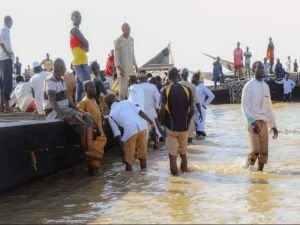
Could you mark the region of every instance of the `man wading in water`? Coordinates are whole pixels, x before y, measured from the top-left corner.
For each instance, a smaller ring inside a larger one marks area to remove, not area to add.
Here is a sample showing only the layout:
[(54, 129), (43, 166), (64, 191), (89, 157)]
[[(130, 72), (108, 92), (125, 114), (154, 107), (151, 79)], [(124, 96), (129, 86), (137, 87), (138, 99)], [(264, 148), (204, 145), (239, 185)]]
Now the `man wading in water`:
[(251, 152), (248, 156), (247, 167), (254, 165), (258, 158), (258, 171), (263, 171), (264, 166), (268, 160), (268, 125), (272, 129), (273, 133), (273, 139), (276, 139), (278, 136), (278, 131), (276, 127), (274, 114), (273, 114), (271, 97), (270, 92), (269, 86), (262, 80), (264, 76), (264, 67), (262, 62), (257, 62), (253, 64), (253, 70), (255, 74), (255, 79), (253, 79), (246, 84), (243, 90), (242, 97), (242, 110), (247, 119), (248, 123), (248, 127), (249, 139), (251, 146)]
[(165, 87), (162, 92), (161, 97), (160, 119), (167, 129), (166, 130), (167, 135), (166, 140), (166, 147), (169, 155), (170, 165), (170, 170), (172, 175), (178, 176), (177, 157), (179, 153), (181, 160), (181, 168), (182, 172), (189, 172), (187, 164), (187, 148), (189, 131), (189, 125), (192, 118), (194, 114), (193, 99), (192, 93), (190, 89), (178, 83), (179, 73), (177, 69), (174, 67), (168, 71), (168, 78), (171, 84)]

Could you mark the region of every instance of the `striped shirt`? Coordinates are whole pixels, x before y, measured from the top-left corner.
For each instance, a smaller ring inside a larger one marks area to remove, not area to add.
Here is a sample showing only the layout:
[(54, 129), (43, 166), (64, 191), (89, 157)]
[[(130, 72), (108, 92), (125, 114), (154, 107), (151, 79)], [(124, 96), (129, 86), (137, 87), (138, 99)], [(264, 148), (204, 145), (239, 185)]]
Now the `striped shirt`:
[(64, 108), (69, 107), (69, 101), (67, 95), (67, 91), (66, 86), (62, 78), (60, 78), (56, 77), (53, 73), (53, 75), (49, 77), (45, 80), (44, 87), (44, 96), (43, 107), (44, 111), (47, 110), (51, 110), (54, 108), (53, 107), (49, 101), (49, 92), (55, 92), (56, 96), (56, 101), (58, 105), (60, 108)]

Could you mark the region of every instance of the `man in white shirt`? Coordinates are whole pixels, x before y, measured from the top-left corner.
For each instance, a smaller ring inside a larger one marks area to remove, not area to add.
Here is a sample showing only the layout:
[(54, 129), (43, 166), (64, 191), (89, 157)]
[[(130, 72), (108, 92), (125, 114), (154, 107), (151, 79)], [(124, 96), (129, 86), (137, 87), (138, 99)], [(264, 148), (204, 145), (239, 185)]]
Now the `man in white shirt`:
[(283, 101), (285, 102), (289, 102), (291, 101), (291, 97), (292, 91), (296, 85), (296, 83), (291, 79), (290, 79), (288, 74), (286, 74), (284, 79), (280, 81), (274, 81), (278, 84), (282, 84), (283, 86)]
[(124, 100), (126, 97), (127, 92), (128, 88), (128, 77), (134, 73), (134, 66), (136, 70), (136, 72), (138, 72), (138, 68), (135, 57), (134, 50), (134, 40), (130, 35), (130, 28), (129, 24), (125, 23), (122, 26), (122, 28), (123, 34), (114, 42), (115, 50), (114, 48), (115, 55), (114, 60), (115, 58), (115, 63), (117, 71), (119, 82), (119, 100)]
[(4, 27), (1, 29), (0, 34), (0, 96), (1, 94), (0, 103), (0, 112), (3, 111), (9, 111), (9, 105), (10, 95), (12, 90), (13, 84), (13, 70), (14, 54), (11, 45), (10, 34), (10, 30), (13, 24), (13, 20), (10, 16), (6, 16), (4, 19)]
[[(140, 71), (140, 73), (138, 76), (139, 82), (140, 80), (139, 87), (143, 92), (144, 98), (144, 111), (149, 118), (153, 121), (158, 121), (157, 120), (158, 117), (157, 112), (158, 108), (159, 110), (160, 98), (160, 94), (156, 86), (153, 84), (147, 82), (148, 78), (146, 74), (146, 71), (142, 70), (144, 71)], [(157, 126), (156, 122), (155, 123), (155, 131), (153, 137), (150, 137), (151, 140), (154, 141), (154, 148), (158, 148), (158, 144), (157, 137), (159, 138), (163, 136), (162, 135), (159, 130)]]
[[(126, 171), (132, 171), (132, 165), (135, 159), (135, 155), (137, 150), (137, 155), (140, 162), (141, 170), (146, 169), (147, 165), (147, 142), (146, 138), (147, 126), (146, 120), (153, 128), (154, 124), (145, 113), (136, 106), (127, 100), (119, 102), (116, 100), (116, 96), (113, 94), (109, 94), (105, 96), (105, 101), (111, 110), (109, 116), (109, 122), (113, 132), (114, 136), (118, 141), (122, 148), (123, 161), (126, 165)], [(121, 133), (120, 127), (124, 131)]]
[(19, 108), (21, 112), (35, 112), (36, 110), (36, 103), (34, 98), (33, 97), (30, 85), (30, 83), (26, 82), (24, 82), (24, 78), (20, 75), (16, 77), (16, 80), (17, 84), (15, 90), (13, 91), (11, 95), (10, 106), (14, 106)]
[(264, 58), (264, 65), (263, 63), (264, 67), (264, 75), (267, 77), (269, 75), (270, 65), (268, 62), (268, 59), (266, 58)]
[[(202, 121), (202, 113), (201, 109), (200, 100), (198, 97), (197, 92), (197, 88), (193, 83), (188, 81), (189, 72), (188, 69), (184, 68), (181, 72), (180, 74), (181, 74), (182, 81), (180, 82), (179, 83), (189, 88), (190, 89), (193, 96), (193, 101), (196, 109), (197, 109), (199, 116), (200, 117), (196, 119)], [(191, 143), (192, 143), (192, 139), (195, 138), (195, 117), (193, 116), (190, 122), (189, 127), (189, 137), (188, 142)]]
[(44, 114), (43, 105), (43, 98), (44, 94), (43, 91), (44, 83), (49, 73), (45, 71), (44, 72), (39, 62), (34, 62), (32, 65), (34, 74), (32, 78), (31, 78), (29, 82), (31, 86), (34, 98), (35, 98), (37, 106), (38, 113), (40, 114)]
[(255, 79), (250, 80), (244, 87), (242, 95), (242, 110), (247, 120), (249, 126), (248, 127), (249, 139), (251, 146), (251, 153), (248, 155), (247, 166), (251, 166), (255, 165), (256, 160), (258, 159), (258, 171), (263, 171), (264, 166), (268, 161), (268, 125), (272, 129), (273, 133), (273, 139), (276, 139), (278, 136), (278, 132), (276, 127), (274, 114), (272, 108), (272, 104), (269, 86), (263, 81), (264, 73), (264, 67), (261, 62), (257, 62), (253, 64), (253, 68), (255, 75)]
[(291, 58), (292, 57), (288, 56), (288, 59), (286, 63), (286, 72), (292, 72), (292, 68), (291, 70), (292, 63)]
[(194, 74), (192, 79), (194, 84), (198, 87), (196, 89), (197, 91), (198, 100), (199, 99), (201, 100), (201, 104), (202, 120), (198, 111), (196, 111), (195, 119), (196, 129), (196, 133), (198, 137), (202, 136), (205, 137), (206, 135), (205, 129), (206, 127), (206, 110), (208, 105), (214, 100), (215, 96), (203, 83), (201, 78), (200, 80), (200, 74), (199, 72), (195, 74)]
[(128, 97), (128, 101), (130, 101), (131, 102), (142, 110), (144, 111), (145, 109), (145, 98), (144, 93), (142, 89), (140, 84), (138, 82), (137, 76), (133, 75), (129, 77), (129, 82)]

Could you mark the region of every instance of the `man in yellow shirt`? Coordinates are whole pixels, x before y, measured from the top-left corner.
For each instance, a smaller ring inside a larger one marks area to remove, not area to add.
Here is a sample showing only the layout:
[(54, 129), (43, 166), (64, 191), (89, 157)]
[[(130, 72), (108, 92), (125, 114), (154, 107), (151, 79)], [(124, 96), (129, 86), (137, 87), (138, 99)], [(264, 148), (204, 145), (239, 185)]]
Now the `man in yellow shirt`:
[(96, 88), (94, 82), (92, 81), (85, 81), (84, 84), (84, 88), (86, 96), (83, 99), (83, 100), (78, 103), (78, 108), (90, 114), (92, 117), (94, 121), (93, 132), (93, 150), (99, 153), (98, 155), (102, 157), (99, 161), (94, 158), (89, 158), (87, 155), (88, 165), (88, 171), (90, 175), (99, 175), (99, 171), (101, 160), (103, 159), (104, 151), (104, 147), (106, 143), (107, 140), (103, 130), (102, 122), (102, 118), (101, 114), (100, 109), (95, 99), (96, 92)]
[(44, 71), (51, 72), (53, 71), (53, 60), (50, 59), (50, 56), (48, 52), (46, 55), (46, 59), (45, 59), (41, 62), (41, 66), (42, 64), (43, 66)]
[(89, 44), (87, 40), (81, 32), (79, 28), (82, 19), (79, 11), (74, 11), (72, 14), (71, 19), (73, 22), (73, 27), (70, 32), (70, 46), (72, 51), (73, 57), (73, 62), (72, 62), (77, 77), (76, 90), (76, 102), (80, 102), (84, 95), (83, 83), (88, 80), (91, 80), (90, 73), (88, 65), (88, 61), (86, 53), (89, 51)]

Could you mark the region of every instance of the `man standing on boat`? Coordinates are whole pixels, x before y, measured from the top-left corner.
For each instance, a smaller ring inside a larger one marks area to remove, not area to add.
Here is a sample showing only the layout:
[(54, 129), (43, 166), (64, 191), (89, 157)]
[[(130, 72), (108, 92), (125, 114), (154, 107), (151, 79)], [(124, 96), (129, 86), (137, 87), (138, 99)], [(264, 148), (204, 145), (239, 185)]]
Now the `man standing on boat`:
[(11, 46), (10, 31), (11, 28), (13, 24), (13, 20), (10, 16), (6, 16), (4, 19), (4, 27), (1, 29), (0, 34), (0, 98), (1, 96), (0, 103), (0, 112), (4, 112), (2, 111), (8, 112), (9, 110), (9, 104), (10, 96), (13, 86), (13, 70), (14, 54)]
[(285, 74), (285, 78), (283, 80), (279, 81), (274, 81), (278, 84), (284, 85), (283, 86), (283, 101), (286, 102), (290, 102), (291, 100), (292, 95), (292, 91), (296, 85), (296, 83), (291, 79), (290, 79), (288, 74)]
[(87, 54), (86, 54), (89, 50), (89, 43), (80, 30), (79, 27), (81, 23), (82, 19), (81, 15), (79, 11), (74, 11), (71, 16), (71, 20), (73, 21), (73, 27), (70, 32), (70, 46), (72, 51), (73, 57), (73, 61), (72, 63), (77, 77), (76, 90), (76, 102), (80, 102), (84, 95), (83, 85), (84, 81), (89, 80), (91, 80), (89, 67), (88, 66), (88, 61)]
[(189, 172), (188, 168), (187, 153), (188, 135), (189, 125), (192, 118), (194, 114), (193, 97), (190, 89), (178, 83), (179, 75), (179, 71), (174, 67), (168, 71), (168, 78), (171, 84), (165, 87), (162, 92), (161, 97), (160, 119), (167, 129), (166, 143), (166, 147), (169, 155), (170, 167), (171, 174), (174, 176), (178, 176), (177, 157), (179, 154), (181, 158), (181, 167), (182, 173)]
[(128, 23), (123, 23), (122, 28), (123, 33), (114, 43), (115, 48), (114, 50), (115, 56), (114, 58), (118, 76), (119, 84), (119, 97), (118, 95), (119, 100), (123, 100), (126, 99), (128, 87), (128, 81), (129, 75), (133, 75), (134, 71), (134, 66), (137, 74), (138, 70), (138, 68), (135, 57), (134, 48), (134, 40), (130, 35), (130, 31), (131, 31), (130, 27)]
[(269, 86), (263, 81), (264, 73), (264, 67), (261, 62), (257, 62), (253, 64), (253, 68), (255, 75), (255, 79), (253, 79), (246, 84), (243, 90), (242, 97), (242, 110), (246, 118), (248, 123), (248, 127), (249, 139), (251, 147), (251, 152), (248, 156), (247, 167), (255, 165), (255, 164), (258, 159), (258, 171), (263, 171), (265, 165), (268, 161), (268, 125), (272, 129), (273, 133), (273, 139), (276, 139), (278, 136), (278, 132), (276, 127), (274, 113), (273, 114), (272, 104)]
[(291, 71), (292, 73), (292, 61), (290, 56), (289, 55), (286, 63), (286, 72), (290, 73)]
[[(184, 68), (185, 69), (182, 69), (180, 73), (182, 81), (179, 82), (180, 84), (185, 86), (190, 89), (193, 97), (193, 103), (195, 107), (196, 107), (199, 114), (199, 118), (196, 119), (202, 121), (202, 115), (200, 101), (197, 94), (197, 89), (195, 85), (191, 82), (188, 81), (189, 72), (188, 69)], [(192, 141), (195, 137), (195, 119), (194, 114), (189, 125), (189, 130), (188, 143), (192, 143)]]
[(88, 173), (93, 176), (95, 176), (99, 175), (100, 164), (103, 158), (104, 154), (104, 147), (106, 143), (107, 140), (105, 135), (104, 132), (102, 124), (102, 117), (99, 106), (95, 99), (96, 91), (96, 87), (93, 81), (85, 81), (84, 84), (85, 96), (82, 101), (77, 104), (78, 108), (90, 114), (92, 117), (94, 121), (93, 132), (93, 150), (97, 152), (101, 158), (97, 159), (98, 160), (91, 158), (87, 157), (88, 161)]
[(242, 73), (243, 61), (243, 51), (240, 47), (240, 42), (237, 43), (237, 47), (234, 51), (234, 62), (235, 70), (234, 75), (236, 78), (236, 74), (238, 71), (238, 76), (240, 77), (238, 77), (240, 80), (241, 71)]
[(275, 75), (277, 79), (283, 79), (285, 77), (286, 73), (285, 69), (284, 69), (282, 64), (281, 63), (279, 58), (278, 57), (277, 62), (275, 68)]
[(298, 71), (298, 63), (296, 58), (293, 65), (293, 70), (296, 74)]
[(270, 69), (269, 73), (272, 74), (274, 74), (273, 69), (275, 59), (274, 52), (275, 49), (272, 38), (269, 38), (269, 42), (267, 50), (267, 58), (269, 61), (270, 65)]
[(220, 57), (217, 57), (216, 61), (213, 64), (213, 78), (215, 89), (216, 91), (217, 87), (217, 82), (219, 82), (220, 80), (220, 84), (224, 75), (223, 74), (222, 65), (220, 63)]
[(264, 73), (266, 77), (269, 75), (270, 65), (268, 62), (268, 59), (266, 58), (264, 58), (264, 65), (263, 63), (264, 67)]
[(109, 56), (108, 56), (106, 64), (105, 75), (108, 76), (112, 77), (115, 72), (115, 63), (114, 54), (114, 50), (112, 49)]
[(245, 58), (245, 75), (247, 78), (247, 74), (250, 79), (251, 75), (251, 60), (252, 54), (249, 50), (249, 46), (248, 48), (247, 46), (246, 51), (244, 54)]
[(54, 60), (50, 59), (50, 57), (49, 53), (46, 53), (46, 58), (41, 62), (41, 66), (42, 64), (43, 66), (44, 71), (48, 72), (52, 72), (53, 70), (53, 61)]

